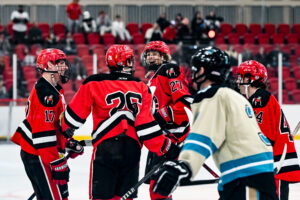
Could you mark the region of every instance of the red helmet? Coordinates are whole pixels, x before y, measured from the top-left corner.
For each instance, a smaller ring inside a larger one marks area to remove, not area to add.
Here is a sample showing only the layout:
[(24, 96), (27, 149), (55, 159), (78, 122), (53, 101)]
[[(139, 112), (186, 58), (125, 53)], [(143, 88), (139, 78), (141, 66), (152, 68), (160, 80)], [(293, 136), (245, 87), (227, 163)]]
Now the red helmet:
[(167, 62), (169, 60), (171, 56), (170, 55), (170, 50), (168, 46), (165, 42), (161, 41), (153, 41), (148, 43), (147, 43), (143, 51), (143, 53), (144, 57), (145, 57), (148, 51), (156, 51), (160, 52), (165, 58)]
[(123, 70), (121, 69), (127, 65), (127, 63), (128, 59), (134, 62), (134, 50), (129, 47), (130, 46), (124, 45), (113, 45), (107, 50), (106, 55), (106, 63), (109, 68), (114, 71), (117, 70)]
[(41, 71), (46, 71), (47, 69), (47, 65), (48, 61), (52, 61), (54, 63), (59, 60), (66, 60), (66, 56), (64, 52), (58, 49), (55, 49), (50, 48), (42, 50), (40, 54), (37, 59), (37, 68), (43, 70)]
[(238, 74), (243, 80), (245, 77), (249, 77), (250, 79), (250, 83), (256, 82), (257, 83), (265, 83), (267, 79), (268, 76), (267, 71), (264, 65), (254, 60), (249, 60), (240, 64), (238, 68)]

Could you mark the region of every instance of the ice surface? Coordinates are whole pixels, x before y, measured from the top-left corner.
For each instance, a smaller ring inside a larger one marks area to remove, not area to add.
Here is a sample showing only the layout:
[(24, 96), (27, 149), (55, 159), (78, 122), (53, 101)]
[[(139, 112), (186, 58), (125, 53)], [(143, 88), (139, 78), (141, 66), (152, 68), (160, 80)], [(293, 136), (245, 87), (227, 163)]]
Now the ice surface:
[[(20, 149), (17, 145), (9, 144), (0, 144), (0, 200), (12, 200), (27, 199), (33, 192), (30, 182), (26, 175), (20, 156)], [(69, 186), (70, 200), (88, 200), (88, 190), (89, 168), (92, 149), (91, 147), (86, 147), (84, 155), (77, 158), (68, 162), (71, 170)], [(211, 184), (209, 185), (205, 185), (180, 187), (174, 192), (173, 199), (176, 200), (214, 200), (218, 199), (217, 184)], [(300, 199), (300, 183), (290, 185), (290, 200), (296, 200)], [(144, 184), (139, 189), (137, 200), (150, 200), (148, 190), (149, 186)], [(144, 176), (144, 170), (147, 151), (143, 148), (141, 162), (140, 177)], [(203, 169), (202, 168), (197, 177), (199, 179), (209, 179), (214, 177)], [(207, 164), (216, 171), (218, 172), (213, 163), (212, 159), (208, 159)], [(298, 152), (300, 152), (300, 142), (299, 139), (296, 143)]]

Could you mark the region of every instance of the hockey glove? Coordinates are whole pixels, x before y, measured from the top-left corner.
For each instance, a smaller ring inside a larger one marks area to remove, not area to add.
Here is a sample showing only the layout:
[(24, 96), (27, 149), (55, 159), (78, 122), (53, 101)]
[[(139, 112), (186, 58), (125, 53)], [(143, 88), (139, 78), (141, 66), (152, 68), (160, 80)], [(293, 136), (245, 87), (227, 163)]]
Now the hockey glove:
[(171, 107), (169, 106), (165, 106), (167, 107), (164, 107), (157, 111), (154, 115), (154, 117), (161, 127), (164, 127), (166, 124), (167, 123), (175, 121), (173, 119), (173, 112)]
[(178, 156), (180, 152), (181, 149), (175, 144), (170, 140), (172, 139), (167, 138), (165, 143), (162, 148), (163, 157), (164, 157), (168, 160), (175, 160)]
[(73, 159), (80, 155), (82, 155), (84, 153), (84, 149), (82, 145), (80, 145), (78, 141), (73, 139), (74, 138), (69, 138), (68, 140), (67, 138), (66, 145), (66, 149), (68, 152), (71, 158)]
[(181, 161), (168, 161), (163, 164), (163, 166), (154, 174), (153, 179), (154, 179), (153, 192), (165, 196), (170, 196), (171, 194), (180, 184), (183, 181), (189, 180), (191, 176), (191, 171), (187, 164), (185, 162)]
[(70, 170), (67, 164), (67, 159), (64, 157), (53, 161), (50, 163), (50, 167), (52, 172), (52, 180), (53, 180), (55, 184), (60, 185), (66, 185), (69, 180), (69, 174)]

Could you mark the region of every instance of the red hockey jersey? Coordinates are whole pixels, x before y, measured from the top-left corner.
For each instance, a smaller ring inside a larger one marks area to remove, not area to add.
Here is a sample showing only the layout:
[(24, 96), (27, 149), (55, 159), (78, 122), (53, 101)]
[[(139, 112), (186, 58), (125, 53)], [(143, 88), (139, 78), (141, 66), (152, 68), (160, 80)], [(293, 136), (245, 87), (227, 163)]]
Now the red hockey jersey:
[(77, 129), (83, 124), (90, 113), (92, 112), (93, 120), (93, 127), (92, 138), (93, 146), (95, 147), (104, 140), (124, 133), (128, 136), (136, 140), (142, 147), (142, 143), (151, 151), (161, 155), (166, 152), (161, 152), (164, 148), (164, 143), (166, 143), (168, 139), (163, 135), (161, 130), (151, 113), (152, 94), (146, 84), (130, 75), (119, 73), (112, 73), (110, 74), (99, 74), (88, 77), (83, 83), (67, 107), (62, 123), (62, 130), (65, 131), (69, 126), (73, 129)]
[(300, 167), (298, 161), (298, 157), (295, 148), (293, 137), (292, 137), (289, 125), (281, 108), (274, 96), (267, 91), (262, 89), (258, 89), (249, 99), (252, 105), (259, 125), (261, 130), (264, 134), (270, 141), (273, 147), (273, 151), (275, 166), (277, 161), (278, 163), (280, 159), (283, 152), (284, 146), (286, 143), (287, 147), (287, 153), (285, 159), (281, 168), (279, 172), (275, 177), (278, 179), (291, 182), (296, 182), (300, 181)]
[(191, 111), (190, 105), (192, 102), (192, 98), (188, 90), (187, 85), (187, 81), (184, 76), (182, 68), (175, 64), (167, 63), (162, 65), (161, 65), (159, 69), (155, 72), (153, 76), (149, 81), (148, 85), (154, 97), (155, 112), (160, 109), (164, 107), (168, 106), (172, 109), (173, 117), (172, 123), (167, 123), (166, 126), (167, 131), (170, 132), (171, 137), (170, 138), (175, 140), (175, 142), (182, 142), (186, 137), (189, 131), (190, 126), (189, 117), (187, 113)]
[(62, 86), (58, 85), (54, 88), (46, 79), (40, 78), (32, 90), (28, 99), (26, 110), (26, 117), (24, 121), (19, 125), (11, 140), (15, 143), (21, 146), (21, 149), (26, 152), (35, 155), (39, 155), (44, 163), (48, 164), (52, 161), (59, 159), (59, 150), (64, 151), (65, 145), (66, 140), (62, 134), (59, 130), (58, 122), (60, 114), (62, 113), (65, 107), (65, 103), (63, 95), (63, 91)]

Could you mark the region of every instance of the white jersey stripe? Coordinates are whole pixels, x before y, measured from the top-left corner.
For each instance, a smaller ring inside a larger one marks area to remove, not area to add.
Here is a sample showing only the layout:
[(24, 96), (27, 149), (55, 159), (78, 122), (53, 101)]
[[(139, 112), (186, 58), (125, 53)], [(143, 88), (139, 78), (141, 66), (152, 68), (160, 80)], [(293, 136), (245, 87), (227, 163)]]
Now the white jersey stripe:
[(161, 130), (160, 126), (158, 125), (154, 125), (156, 126), (151, 127), (141, 130), (137, 131), (138, 138), (139, 137), (140, 137), (148, 135), (160, 130)]
[(66, 110), (65, 113), (66, 120), (74, 126), (77, 127), (79, 127), (83, 125), (84, 124), (80, 122), (78, 121), (77, 121), (73, 118), (71, 116), (68, 112), (68, 110)]

